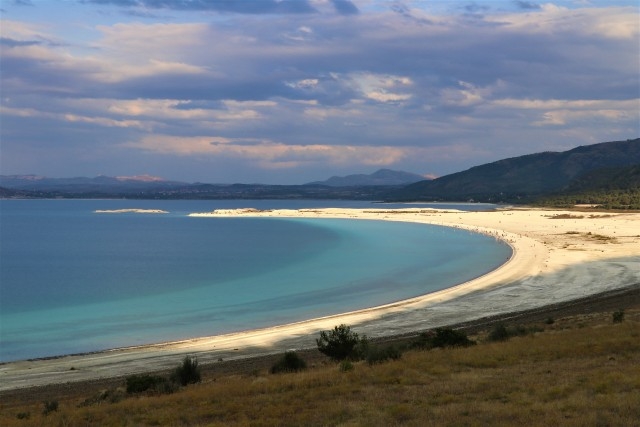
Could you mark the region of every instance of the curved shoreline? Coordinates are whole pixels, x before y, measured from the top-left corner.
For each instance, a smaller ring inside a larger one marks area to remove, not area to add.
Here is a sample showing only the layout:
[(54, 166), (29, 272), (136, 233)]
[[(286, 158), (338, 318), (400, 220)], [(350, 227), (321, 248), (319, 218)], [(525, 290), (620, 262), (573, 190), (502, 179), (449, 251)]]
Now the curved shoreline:
[(516, 209), (487, 212), (442, 211), (414, 208), (397, 210), (330, 209), (257, 211), (253, 210), (223, 211), (192, 216), (244, 216), (350, 218), (416, 222), (460, 228), (493, 236), (507, 242), (513, 249), (511, 258), (495, 270), (468, 282), (437, 292), (381, 306), (274, 327), (217, 336), (48, 359), (13, 362), (0, 365), (0, 390), (63, 382), (102, 378), (173, 367), (183, 354), (196, 354), (202, 363), (280, 352), (288, 349), (313, 347), (315, 333), (344, 322), (371, 337), (379, 337), (459, 323), (491, 315), (547, 305), (612, 289), (620, 288), (640, 282), (640, 213), (618, 214), (601, 213), (583, 214), (533, 209)]

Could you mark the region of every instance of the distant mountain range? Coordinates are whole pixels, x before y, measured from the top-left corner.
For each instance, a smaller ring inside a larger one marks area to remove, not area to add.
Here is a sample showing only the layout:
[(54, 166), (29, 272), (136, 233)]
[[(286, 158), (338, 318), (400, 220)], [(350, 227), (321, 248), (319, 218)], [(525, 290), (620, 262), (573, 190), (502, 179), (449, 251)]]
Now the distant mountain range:
[(187, 199), (336, 199), (402, 201), (468, 201), (553, 204), (560, 205), (589, 200), (595, 203), (602, 199), (611, 206), (634, 207), (640, 194), (640, 138), (630, 140), (608, 142), (580, 147), (564, 152), (544, 152), (496, 161), (432, 180), (425, 180), (422, 176), (405, 172), (382, 169), (368, 175), (362, 174), (331, 178), (302, 185), (218, 184), (188, 183), (164, 180), (151, 176), (75, 178), (48, 178), (34, 175), (0, 176), (0, 197), (43, 198), (92, 198)]
[(69, 192), (78, 193), (100, 191), (135, 191), (166, 188), (187, 185), (186, 183), (168, 181), (158, 177), (154, 177), (146, 175), (129, 177), (116, 177), (100, 176), (92, 178), (83, 177), (63, 178), (51, 178), (34, 175), (12, 175), (10, 176), (0, 175), (0, 187), (16, 190)]
[(318, 181), (309, 183), (306, 185), (323, 185), (335, 187), (366, 186), (391, 185), (395, 186), (402, 185), (406, 185), (425, 180), (424, 176), (412, 173), (387, 169), (381, 169), (371, 174), (355, 174), (342, 177), (334, 176), (324, 181)]

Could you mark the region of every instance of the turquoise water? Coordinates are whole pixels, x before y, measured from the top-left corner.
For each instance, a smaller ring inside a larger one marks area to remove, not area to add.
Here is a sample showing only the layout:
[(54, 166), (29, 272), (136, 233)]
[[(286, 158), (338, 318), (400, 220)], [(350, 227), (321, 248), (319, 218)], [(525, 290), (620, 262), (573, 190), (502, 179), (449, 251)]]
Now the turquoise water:
[[(0, 204), (0, 361), (43, 357), (212, 335), (292, 322), (379, 305), (440, 290), (484, 274), (502, 264), (512, 254), (509, 247), (491, 238), (461, 230), (407, 223), (320, 219), (239, 218), (190, 218), (186, 214), (230, 207), (283, 208), (342, 207), (371, 207), (370, 203), (325, 201), (212, 201), (32, 200), (2, 200)], [(94, 209), (161, 208), (170, 214), (95, 214)]]

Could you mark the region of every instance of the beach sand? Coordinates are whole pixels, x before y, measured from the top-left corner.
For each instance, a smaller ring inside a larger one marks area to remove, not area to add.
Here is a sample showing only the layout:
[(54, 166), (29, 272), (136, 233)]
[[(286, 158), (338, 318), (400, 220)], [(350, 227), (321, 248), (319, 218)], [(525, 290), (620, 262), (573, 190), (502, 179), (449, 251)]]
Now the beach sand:
[(360, 311), (271, 328), (177, 342), (39, 360), (11, 362), (0, 365), (0, 391), (27, 387), (98, 379), (174, 368), (185, 354), (197, 356), (200, 363), (205, 364), (313, 347), (318, 332), (342, 323), (348, 324), (357, 332), (373, 338), (402, 334), (467, 322), (482, 318), (533, 309), (640, 284), (640, 213), (585, 212), (516, 208), (485, 212), (445, 211), (426, 208), (392, 210), (380, 205), (380, 209), (330, 209), (258, 211), (250, 209), (218, 211), (191, 215), (209, 217), (240, 216), (370, 219), (393, 221), (406, 221), (462, 228), (490, 235), (508, 242), (513, 248), (512, 258), (499, 268), (479, 278), (449, 289), (408, 300)]

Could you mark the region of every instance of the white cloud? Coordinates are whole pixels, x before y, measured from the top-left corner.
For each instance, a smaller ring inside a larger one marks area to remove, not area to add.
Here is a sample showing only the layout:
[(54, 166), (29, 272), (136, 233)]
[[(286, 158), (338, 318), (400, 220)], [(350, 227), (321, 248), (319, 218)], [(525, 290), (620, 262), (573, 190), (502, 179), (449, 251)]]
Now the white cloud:
[[(525, 110), (531, 110), (538, 115), (538, 119), (531, 123), (537, 126), (555, 126), (578, 122), (585, 123), (604, 122), (614, 125), (622, 121), (631, 121), (638, 118), (640, 103), (640, 98), (628, 100), (552, 100), (508, 99), (496, 100), (492, 103), (497, 106)], [(537, 113), (540, 109), (545, 111)]]
[(489, 22), (498, 23), (510, 31), (529, 33), (557, 34), (570, 32), (616, 39), (636, 39), (640, 33), (640, 26), (638, 22), (638, 9), (631, 7), (587, 8), (571, 9), (548, 3), (542, 5), (540, 9), (526, 13), (489, 15), (485, 19)]
[(84, 115), (68, 113), (56, 113), (41, 111), (30, 108), (16, 108), (0, 105), (0, 113), (7, 116), (12, 116), (28, 118), (44, 118), (57, 120), (61, 122), (74, 123), (84, 123), (93, 124), (104, 127), (135, 128), (145, 130), (151, 130), (152, 124), (136, 120), (121, 120), (105, 117)]
[(393, 164), (405, 157), (411, 148), (394, 147), (352, 146), (348, 145), (338, 146), (315, 144), (306, 145), (292, 144), (286, 144), (274, 141), (255, 139), (236, 139), (221, 137), (180, 137), (165, 135), (148, 135), (135, 142), (128, 143), (127, 146), (168, 155), (174, 154), (186, 156), (203, 155), (241, 158), (258, 164), (262, 167), (296, 167), (306, 163), (321, 163), (328, 162), (332, 164), (350, 163), (381, 166)]

